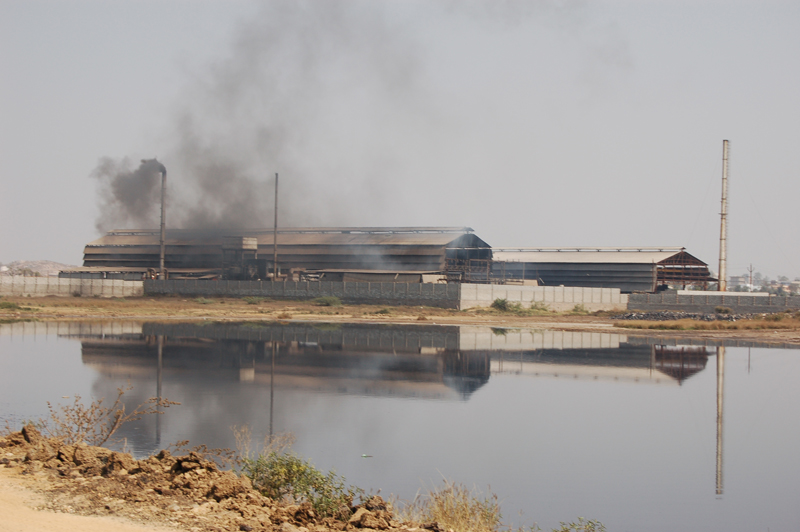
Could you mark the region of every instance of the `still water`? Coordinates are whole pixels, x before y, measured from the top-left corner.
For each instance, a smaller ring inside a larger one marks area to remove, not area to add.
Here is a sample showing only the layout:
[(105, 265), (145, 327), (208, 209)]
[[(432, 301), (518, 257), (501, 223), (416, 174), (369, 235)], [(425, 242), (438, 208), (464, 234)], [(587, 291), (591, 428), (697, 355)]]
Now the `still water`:
[(0, 424), (18, 428), (24, 420), (46, 416), (46, 402), (67, 403), (66, 396), (114, 399), (116, 388), (130, 382), (135, 388), (126, 395), (129, 408), (156, 394), (183, 404), (125, 427), (121, 435), (138, 456), (183, 439), (216, 447), (235, 447), (231, 426), (249, 425), (258, 437), (290, 432), (297, 438), (294, 450), (322, 469), (334, 469), (354, 485), (407, 499), (444, 478), (498, 494), (507, 524), (552, 527), (580, 516), (601, 520), (612, 531), (798, 531), (800, 523), (800, 349), (753, 344), (691, 345), (680, 341), (609, 334), (446, 326), (399, 326), (271, 324), (177, 324), (120, 322), (112, 323), (23, 323), (0, 325)]

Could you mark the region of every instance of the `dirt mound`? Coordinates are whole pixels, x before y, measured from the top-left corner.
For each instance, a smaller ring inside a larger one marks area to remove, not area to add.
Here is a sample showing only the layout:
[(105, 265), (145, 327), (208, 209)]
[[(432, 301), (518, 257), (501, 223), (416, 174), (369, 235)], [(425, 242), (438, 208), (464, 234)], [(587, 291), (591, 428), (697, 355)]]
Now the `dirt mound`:
[(216, 463), (195, 452), (182, 456), (174, 456), (166, 449), (146, 459), (136, 460), (129, 454), (83, 444), (65, 445), (56, 440), (44, 438), (35, 428), (30, 426), (0, 439), (0, 463), (7, 468), (16, 468), (24, 475), (36, 480), (36, 485), (48, 496), (45, 508), (57, 511), (88, 515), (113, 515), (156, 524), (168, 525), (197, 532), (206, 531), (249, 531), (324, 532), (336, 530), (439, 530), (436, 524), (417, 526), (411, 523), (399, 523), (394, 519), (390, 505), (376, 495), (350, 511), (347, 519), (319, 518), (309, 503), (289, 504), (268, 499), (252, 488), (249, 479), (219, 468)]
[(38, 260), (36, 261), (15, 261), (4, 265), (0, 265), (0, 275), (13, 275), (36, 276), (48, 277), (49, 276), (57, 276), (60, 271), (67, 269), (75, 268), (75, 266), (44, 260)]

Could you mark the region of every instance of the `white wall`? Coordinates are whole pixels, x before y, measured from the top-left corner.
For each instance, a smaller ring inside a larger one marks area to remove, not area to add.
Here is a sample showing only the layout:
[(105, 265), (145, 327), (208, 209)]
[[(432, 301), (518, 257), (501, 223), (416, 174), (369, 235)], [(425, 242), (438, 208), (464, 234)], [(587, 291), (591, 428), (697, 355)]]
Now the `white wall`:
[(577, 305), (582, 305), (587, 311), (610, 310), (623, 310), (627, 308), (628, 296), (621, 294), (619, 288), (600, 288), (532, 286), (499, 285), (483, 284), (461, 284), (460, 309), (491, 306), (495, 299), (505, 299), (512, 303), (520, 303), (523, 307), (528, 308), (536, 302), (546, 305), (550, 310), (563, 312), (571, 310)]
[(73, 279), (67, 278), (45, 277), (0, 276), (0, 295), (7, 296), (29, 296), (33, 297), (50, 296), (72, 296), (79, 295), (83, 297), (95, 296), (102, 297), (131, 297), (143, 295), (143, 281), (132, 281), (97, 279)]

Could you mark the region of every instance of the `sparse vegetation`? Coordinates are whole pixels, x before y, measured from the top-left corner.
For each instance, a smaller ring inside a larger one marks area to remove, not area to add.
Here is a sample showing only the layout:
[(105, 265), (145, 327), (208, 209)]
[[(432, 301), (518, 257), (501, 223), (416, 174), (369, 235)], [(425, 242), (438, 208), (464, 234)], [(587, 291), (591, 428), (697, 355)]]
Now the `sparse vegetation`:
[(116, 399), (110, 407), (103, 406), (104, 398), (94, 400), (87, 405), (81, 401), (81, 396), (76, 395), (72, 404), (54, 406), (48, 401), (49, 416), (35, 423), (36, 427), (46, 435), (57, 439), (68, 445), (84, 442), (90, 445), (101, 446), (107, 443), (116, 443), (112, 438), (119, 428), (126, 423), (138, 420), (146, 415), (163, 413), (161, 409), (180, 404), (166, 399), (153, 397), (138, 406), (131, 412), (127, 412), (122, 400), (125, 393), (132, 389), (131, 384), (117, 389), (118, 394)]
[(715, 313), (722, 314), (730, 314), (732, 313), (732, 309), (728, 307), (721, 306), (717, 306), (716, 308), (715, 306)]
[(313, 299), (312, 302), (313, 304), (319, 306), (329, 306), (334, 307), (343, 305), (340, 298), (336, 296), (323, 296)]
[(355, 497), (363, 498), (365, 493), (362, 489), (347, 485), (345, 479), (339, 476), (333, 471), (323, 473), (306, 460), (291, 452), (290, 448), (293, 441), (291, 435), (265, 441), (264, 449), (254, 455), (250, 450), (251, 433), (248, 427), (234, 430), (240, 454), (240, 466), (242, 474), (249, 478), (255, 488), (264, 495), (278, 501), (294, 503), (310, 502), (315, 511), (322, 517), (336, 517), (344, 520), (350, 516)]
[(382, 315), (386, 315), (391, 314), (391, 310), (387, 308), (383, 308), (375, 312), (375, 314)]
[(490, 306), (491, 309), (503, 313), (513, 314), (519, 317), (540, 315), (553, 312), (545, 302), (534, 302), (527, 308), (522, 306), (521, 302), (511, 302), (503, 298), (497, 298)]
[(553, 529), (553, 532), (605, 532), (606, 530), (605, 526), (597, 520), (587, 520), (581, 517), (579, 517), (577, 522), (572, 522), (568, 523), (562, 522), (560, 527), (556, 529)]
[(521, 305), (509, 302), (506, 298), (497, 298), (492, 303), (490, 307), (496, 310), (503, 312), (507, 312), (520, 309)]
[(0, 301), (0, 309), (5, 310), (22, 310), (22, 307), (20, 306), (16, 303), (8, 301)]
[(546, 312), (552, 312), (550, 308), (546, 303), (542, 302), (533, 302), (531, 305), (530, 310), (537, 312), (545, 313)]
[(268, 300), (268, 298), (260, 297), (246, 297), (242, 299), (248, 304), (251, 305), (257, 305), (267, 300)]
[(570, 312), (572, 314), (585, 315), (589, 313), (583, 304), (576, 304)]
[(436, 522), (443, 530), (454, 530), (460, 532), (495, 532), (502, 526), (502, 518), (498, 498), (495, 494), (484, 495), (475, 489), (470, 490), (461, 484), (457, 484), (445, 479), (443, 486), (430, 489), (425, 495), (419, 495), (400, 512), (403, 519), (419, 522)]
[(204, 304), (204, 305), (213, 303), (213, 300), (207, 299), (203, 297), (199, 297), (194, 299), (194, 302), (200, 304)]

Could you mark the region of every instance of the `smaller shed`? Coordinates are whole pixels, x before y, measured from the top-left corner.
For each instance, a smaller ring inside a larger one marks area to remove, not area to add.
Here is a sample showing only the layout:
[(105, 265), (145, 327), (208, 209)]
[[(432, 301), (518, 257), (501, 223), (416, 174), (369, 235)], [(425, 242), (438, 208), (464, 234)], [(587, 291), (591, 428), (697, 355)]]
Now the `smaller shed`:
[(716, 279), (712, 278), (707, 264), (688, 253), (681, 247), (621, 247), (617, 248), (522, 248), (493, 250), (492, 276), (497, 279), (527, 279), (536, 280), (543, 286), (560, 286), (618, 288), (624, 293), (641, 292), (655, 292), (659, 287), (697, 285), (705, 287)]

